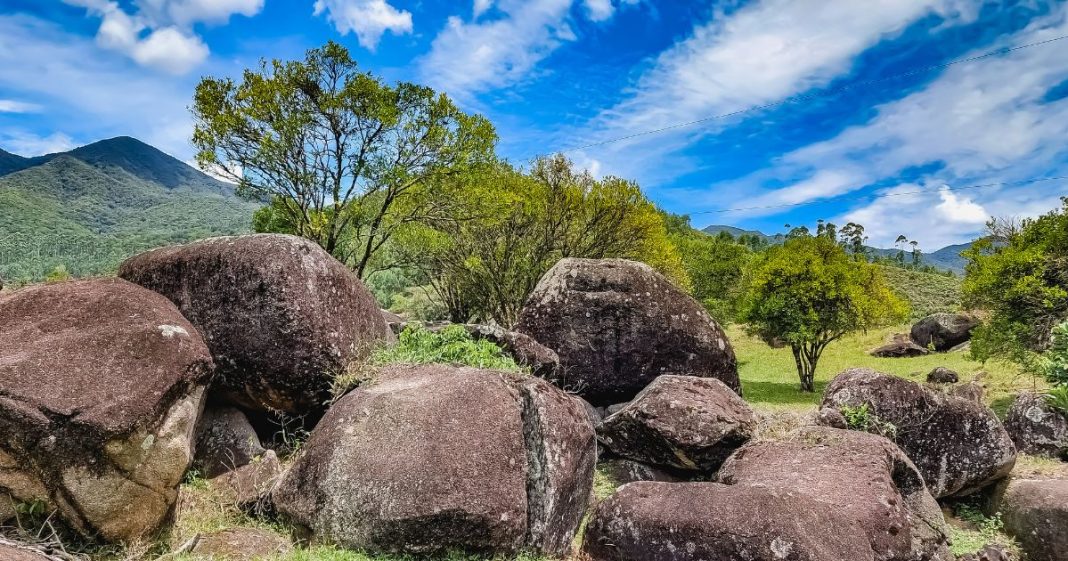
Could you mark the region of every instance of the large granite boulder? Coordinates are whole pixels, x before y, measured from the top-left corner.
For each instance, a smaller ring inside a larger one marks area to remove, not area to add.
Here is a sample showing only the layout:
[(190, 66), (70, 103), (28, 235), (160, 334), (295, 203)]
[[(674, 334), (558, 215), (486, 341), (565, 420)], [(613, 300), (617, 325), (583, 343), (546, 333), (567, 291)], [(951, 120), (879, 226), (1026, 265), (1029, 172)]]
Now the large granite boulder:
[(718, 469), (728, 456), (754, 436), (760, 420), (743, 399), (718, 379), (665, 375), (657, 378), (622, 409), (605, 419), (597, 428), (598, 439), (615, 454), (647, 464), (690, 471), (711, 473)]
[(153, 250), (125, 261), (118, 275), (169, 297), (202, 334), (212, 353), (218, 368), (218, 379), (212, 391), (248, 409), (303, 414), (322, 409), (329, 398), (332, 378), (354, 360), (359, 359), (377, 343), (393, 337), (371, 294), (353, 273), (311, 241), (292, 236), (267, 234), (216, 238), (184, 245)]
[(924, 348), (931, 348), (942, 353), (970, 340), (971, 332), (981, 323), (976, 317), (968, 314), (958, 313), (937, 313), (919, 320), (911, 329), (910, 335), (913, 341)]
[(209, 351), (197, 331), (166, 298), (120, 279), (100, 279), (30, 287), (0, 297), (0, 438), (0, 522), (12, 517), (11, 504), (36, 502), (57, 513), (58, 520), (87, 537), (113, 542), (138, 540), (159, 528), (176, 500), (178, 486), (192, 459), (194, 430), (203, 405), (203, 395), (213, 367)]
[(375, 372), (374, 381), (347, 394), (328, 411), (273, 494), (274, 505), (285, 518), (311, 533), (317, 542), (370, 551), (423, 554), (456, 550), (505, 554), (527, 549), (557, 556), (567, 552), (591, 494), (596, 452), (595, 436), (582, 402), (540, 379), (484, 370), (433, 365), (386, 367)]
[(929, 354), (929, 351), (924, 347), (918, 345), (907, 336), (902, 334), (895, 334), (891, 341), (875, 349), (870, 352), (871, 356), (882, 358), (908, 358), (922, 356)]
[(1052, 407), (1044, 395), (1031, 392), (1023, 392), (1017, 395), (1006, 416), (1005, 426), (1018, 449), (1021, 453), (1057, 457), (1068, 457), (1068, 416)]
[(1049, 479), (1039, 480), (1011, 479), (999, 485), (991, 500), (997, 511), (1001, 514), (1005, 531), (1015, 537), (1028, 561), (1068, 561), (1068, 480)]
[(562, 367), (549, 378), (560, 387), (577, 393), (595, 405), (602, 406), (630, 400), (658, 376), (668, 374), (718, 378), (735, 391), (740, 391), (735, 354), (723, 331), (698, 302), (677, 288), (667, 279), (645, 264), (619, 259), (596, 260), (568, 258), (560, 261), (543, 276), (521, 313), (516, 328), (557, 353)]
[(709, 483), (678, 483), (640, 482), (626, 485), (597, 506), (587, 527), (582, 551), (592, 561), (785, 561), (876, 561), (866, 530), (858, 522), (834, 512), (833, 507), (803, 494), (774, 487)]
[(926, 487), (923, 479), (915, 466), (895, 444), (883, 437), (854, 431), (818, 427), (805, 429), (793, 440), (753, 442), (739, 449), (718, 472), (717, 481), (727, 484), (765, 487), (805, 495), (823, 504), (828, 512), (856, 522), (869, 539), (876, 560), (952, 559), (948, 547), (948, 530), (939, 506)]
[(935, 498), (965, 495), (980, 489), (1006, 476), (1015, 464), (1016, 449), (1008, 433), (993, 411), (980, 403), (931, 390), (915, 382), (867, 369), (852, 369), (839, 374), (826, 388), (821, 407), (839, 410), (867, 406), (869, 414), (869, 431), (895, 435), (895, 441), (918, 468)]

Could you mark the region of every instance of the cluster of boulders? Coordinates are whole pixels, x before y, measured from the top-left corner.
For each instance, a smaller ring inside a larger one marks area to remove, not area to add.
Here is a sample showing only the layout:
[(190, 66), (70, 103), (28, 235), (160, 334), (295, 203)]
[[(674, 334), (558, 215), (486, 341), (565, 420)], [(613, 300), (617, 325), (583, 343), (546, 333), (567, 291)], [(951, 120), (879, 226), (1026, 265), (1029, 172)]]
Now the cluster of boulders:
[[(1020, 451), (1063, 454), (1068, 426), (1057, 423), (1043, 400), (1021, 395), (1004, 424), (969, 390), (935, 388), (958, 380), (952, 371), (933, 371), (926, 386), (868, 370), (847, 370), (829, 384), (816, 421), (783, 440), (760, 439), (762, 419), (742, 398), (734, 352), (722, 329), (699, 304), (645, 264), (622, 260), (564, 259), (543, 276), (512, 331), (495, 325), (467, 325), (471, 337), (493, 341), (535, 375), (447, 365), (391, 365), (360, 372), (366, 380), (340, 397), (332, 394), (333, 381), (403, 329), (404, 319), (381, 312), (358, 278), (314, 244), (292, 236), (260, 235), (215, 239), (149, 252), (123, 263), (118, 277), (29, 287), (0, 297), (0, 524), (16, 515), (19, 505), (40, 504), (55, 520), (90, 539), (119, 543), (145, 538), (160, 529), (174, 506), (179, 483), (190, 469), (230, 493), (234, 503), (259, 515), (278, 517), (311, 542), (387, 554), (476, 553), (566, 555), (591, 504), (596, 464), (621, 487), (592, 511), (581, 548), (593, 561), (736, 559), (748, 561), (950, 561), (948, 530), (937, 500), (985, 492), (1026, 549), (1066, 542), (1068, 500), (1064, 484), (1006, 479)], [(287, 551), (292, 544), (250, 528), (197, 537), (188, 553), (225, 556), (237, 550), (264, 555)], [(304, 419), (311, 434), (285, 466), (280, 458), (271, 419)], [(959, 344), (937, 328), (913, 334), (936, 348)], [(0, 559), (33, 559), (34, 549), (13, 549), (0, 541)]]
[(912, 326), (909, 334), (896, 334), (890, 342), (871, 351), (872, 356), (887, 358), (897, 358), (921, 356), (934, 352), (948, 352), (964, 348), (969, 343), (973, 330), (981, 324), (976, 316), (965, 313), (943, 313), (931, 314), (920, 320)]

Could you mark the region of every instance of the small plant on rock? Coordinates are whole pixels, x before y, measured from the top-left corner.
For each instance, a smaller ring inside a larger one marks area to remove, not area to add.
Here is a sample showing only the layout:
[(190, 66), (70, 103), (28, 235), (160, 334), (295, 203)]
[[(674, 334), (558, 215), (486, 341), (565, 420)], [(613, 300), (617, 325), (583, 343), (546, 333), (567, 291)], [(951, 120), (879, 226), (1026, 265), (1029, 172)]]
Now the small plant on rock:
[(398, 364), (447, 364), (519, 372), (524, 371), (517, 363), (496, 345), (488, 341), (474, 339), (462, 325), (450, 325), (438, 331), (431, 331), (421, 326), (407, 326), (400, 336), (396, 345), (379, 349), (371, 355), (370, 364), (375, 365)]
[(888, 438), (892, 440), (896, 439), (898, 430), (896, 425), (881, 420), (875, 413), (871, 411), (869, 404), (866, 403), (859, 406), (844, 406), (840, 408), (840, 411), (845, 418), (850, 429), (877, 434)]

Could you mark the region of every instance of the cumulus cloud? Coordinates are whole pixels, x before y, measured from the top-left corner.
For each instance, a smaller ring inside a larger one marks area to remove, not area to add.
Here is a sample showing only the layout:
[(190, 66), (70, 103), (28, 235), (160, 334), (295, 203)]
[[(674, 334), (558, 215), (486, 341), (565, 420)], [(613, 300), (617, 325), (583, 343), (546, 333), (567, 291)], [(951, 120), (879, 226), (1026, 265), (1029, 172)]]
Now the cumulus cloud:
[(473, 15), (476, 19), (491, 8), (494, 0), (473, 0)]
[(202, 63), (211, 54), (208, 46), (192, 29), (193, 24), (200, 22), (209, 23), (223, 23), (235, 14), (253, 16), (263, 8), (263, 0), (140, 0), (136, 2), (137, 12), (127, 12), (118, 2), (111, 0), (62, 0), (67, 4), (85, 8), (88, 14), (101, 20), (96, 39), (101, 46), (124, 54), (143, 66), (159, 69), (172, 74), (185, 74)]
[(399, 10), (384, 0), (317, 0), (314, 6), (314, 14), (318, 16), (325, 14), (340, 33), (354, 33), (361, 45), (370, 50), (375, 50), (383, 34), (388, 31), (400, 35), (412, 33), (413, 29), (412, 14), (405, 10)]
[(40, 111), (41, 107), (36, 104), (7, 99), (0, 99), (0, 113), (32, 113)]

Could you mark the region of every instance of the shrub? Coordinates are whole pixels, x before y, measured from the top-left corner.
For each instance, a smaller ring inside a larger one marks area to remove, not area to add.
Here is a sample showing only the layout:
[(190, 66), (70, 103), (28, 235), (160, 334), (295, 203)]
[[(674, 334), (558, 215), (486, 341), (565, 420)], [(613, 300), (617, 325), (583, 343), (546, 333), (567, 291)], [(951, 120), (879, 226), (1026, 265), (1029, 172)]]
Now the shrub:
[(897, 433), (897, 427), (893, 423), (882, 421), (870, 409), (869, 405), (866, 403), (856, 407), (848, 406), (841, 407), (840, 411), (845, 418), (848, 426), (854, 430), (879, 434), (892, 440), (896, 439)]
[(1049, 406), (1065, 415), (1068, 415), (1068, 386), (1061, 385), (1063, 386), (1057, 386), (1049, 390), (1046, 394), (1046, 398)]
[(497, 345), (485, 340), (475, 340), (462, 325), (450, 325), (438, 331), (431, 331), (422, 326), (410, 325), (402, 332), (396, 345), (375, 350), (370, 359), (370, 364), (375, 365), (398, 364), (449, 364), (519, 372), (523, 371), (512, 358), (505, 354)]

